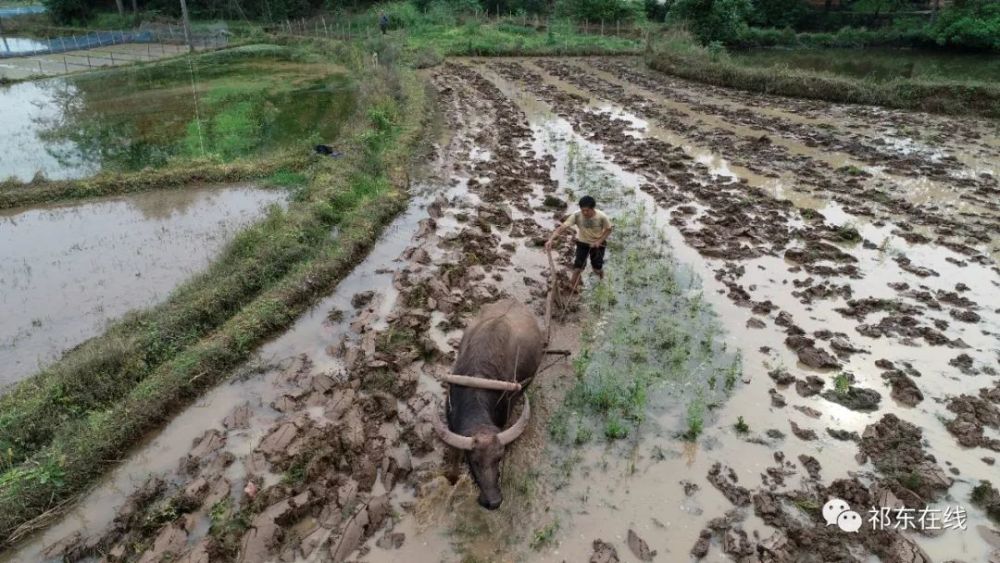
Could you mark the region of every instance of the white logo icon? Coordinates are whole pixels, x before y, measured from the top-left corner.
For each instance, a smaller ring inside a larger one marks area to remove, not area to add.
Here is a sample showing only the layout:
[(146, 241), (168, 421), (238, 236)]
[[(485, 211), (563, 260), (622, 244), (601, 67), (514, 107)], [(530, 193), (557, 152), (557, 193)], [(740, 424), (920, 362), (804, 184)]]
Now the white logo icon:
[(849, 505), (841, 499), (836, 498), (832, 498), (822, 507), (822, 514), (826, 522), (827, 526), (836, 524), (842, 531), (849, 532), (857, 532), (861, 527), (863, 522), (859, 513), (851, 510)]
[(862, 518), (860, 514), (854, 511), (848, 510), (840, 514), (837, 519), (837, 524), (843, 532), (856, 533), (862, 526)]
[(850, 510), (849, 505), (843, 500), (836, 498), (832, 498), (822, 507), (822, 514), (826, 522), (827, 526), (837, 524), (838, 516), (842, 513)]

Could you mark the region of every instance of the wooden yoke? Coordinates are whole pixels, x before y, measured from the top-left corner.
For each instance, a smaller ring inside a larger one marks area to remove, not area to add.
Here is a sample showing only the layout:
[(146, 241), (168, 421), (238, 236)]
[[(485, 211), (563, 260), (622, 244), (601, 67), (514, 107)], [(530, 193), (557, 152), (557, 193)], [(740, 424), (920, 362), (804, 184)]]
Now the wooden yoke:
[(522, 389), (521, 383), (470, 376), (451, 374), (446, 374), (439, 377), (442, 382), (474, 388), (516, 392)]

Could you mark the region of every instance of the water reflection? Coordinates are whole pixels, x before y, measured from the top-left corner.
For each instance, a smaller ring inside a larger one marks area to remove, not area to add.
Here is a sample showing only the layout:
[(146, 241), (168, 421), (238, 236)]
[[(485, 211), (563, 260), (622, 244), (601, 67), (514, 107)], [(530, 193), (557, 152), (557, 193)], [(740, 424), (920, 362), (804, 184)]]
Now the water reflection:
[(241, 228), (263, 215), (269, 205), (283, 201), (283, 193), (244, 187), (175, 190), (146, 193), (67, 206), (55, 206), (0, 213), (0, 309), (5, 313), (0, 328), (0, 387), (21, 379), (56, 358), (62, 351), (102, 331), (104, 323), (132, 309), (151, 305), (164, 299), (173, 288), (206, 266)]
[(5, 131), (0, 137), (0, 180), (12, 177), (27, 182), (40, 172), (50, 179), (66, 179), (90, 175), (98, 170), (97, 162), (85, 160), (71, 140), (58, 140), (45, 137), (44, 132), (62, 123), (63, 109), (57, 101), (62, 100), (72, 100), (77, 94), (76, 87), (63, 79), (20, 83), (0, 89), (0, 130)]
[(4, 37), (0, 43), (0, 55), (7, 55), (17, 53), (30, 53), (47, 47), (46, 43), (27, 38), (15, 37)]

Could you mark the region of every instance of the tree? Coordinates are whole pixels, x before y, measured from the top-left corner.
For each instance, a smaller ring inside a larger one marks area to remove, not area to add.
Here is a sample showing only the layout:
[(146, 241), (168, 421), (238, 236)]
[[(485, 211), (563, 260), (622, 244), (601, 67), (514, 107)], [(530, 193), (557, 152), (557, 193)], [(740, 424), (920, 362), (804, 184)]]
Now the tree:
[(929, 31), (938, 44), (966, 48), (991, 50), (1000, 50), (1000, 2), (989, 0), (956, 0), (953, 4), (941, 10), (936, 20), (931, 24)]
[(777, 28), (794, 27), (809, 13), (810, 8), (804, 0), (754, 0), (752, 9), (748, 18), (751, 25), (762, 27), (772, 27)]
[(853, 11), (870, 14), (877, 16), (881, 14), (894, 12), (907, 6), (909, 0), (857, 0), (852, 6)]
[(580, 21), (597, 22), (603, 21), (608, 22), (631, 20), (642, 15), (642, 6), (631, 0), (557, 0), (555, 8), (557, 14), (573, 18)]
[(670, 8), (670, 15), (671, 19), (686, 21), (692, 32), (705, 44), (715, 41), (730, 43), (735, 41), (741, 29), (746, 26), (746, 19), (752, 8), (749, 0), (676, 0)]
[(90, 7), (85, 0), (42, 0), (53, 21), (63, 24), (86, 21), (90, 14)]

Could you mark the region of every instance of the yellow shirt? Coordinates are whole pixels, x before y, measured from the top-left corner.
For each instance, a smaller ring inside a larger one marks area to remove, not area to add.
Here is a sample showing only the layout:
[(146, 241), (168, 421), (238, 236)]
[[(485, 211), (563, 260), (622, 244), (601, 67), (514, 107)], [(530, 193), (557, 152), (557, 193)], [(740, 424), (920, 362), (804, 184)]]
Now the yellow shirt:
[(605, 230), (611, 226), (611, 222), (607, 215), (596, 209), (594, 216), (590, 218), (585, 218), (580, 210), (572, 214), (563, 222), (563, 226), (567, 227), (574, 226), (577, 228), (577, 240), (584, 243), (592, 245), (598, 241)]

